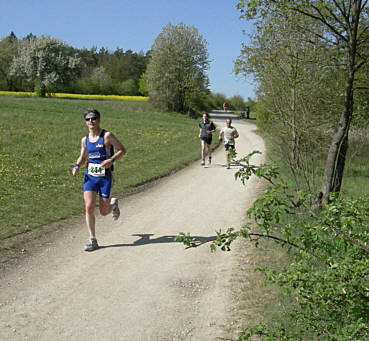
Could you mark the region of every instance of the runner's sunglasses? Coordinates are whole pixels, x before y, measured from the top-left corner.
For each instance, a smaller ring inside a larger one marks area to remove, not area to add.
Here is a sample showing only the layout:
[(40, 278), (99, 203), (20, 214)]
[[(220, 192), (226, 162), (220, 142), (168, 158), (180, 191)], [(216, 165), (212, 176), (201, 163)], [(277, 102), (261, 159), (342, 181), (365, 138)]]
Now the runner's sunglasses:
[(97, 117), (93, 117), (91, 118), (87, 118), (85, 119), (86, 123), (88, 121), (93, 121), (97, 120)]

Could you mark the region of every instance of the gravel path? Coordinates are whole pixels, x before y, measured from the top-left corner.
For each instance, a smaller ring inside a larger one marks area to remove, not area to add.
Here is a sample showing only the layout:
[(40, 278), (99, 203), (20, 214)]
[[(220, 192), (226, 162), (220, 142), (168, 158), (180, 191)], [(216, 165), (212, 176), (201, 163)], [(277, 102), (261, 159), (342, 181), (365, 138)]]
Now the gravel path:
[[(214, 231), (232, 226), (240, 227), (245, 220), (245, 211), (257, 196), (261, 188), (260, 182), (254, 178), (244, 186), (233, 178), (235, 169), (226, 170), (224, 166), (224, 152), (222, 146), (213, 155), (213, 164), (209, 167), (201, 167), (198, 162), (171, 176), (161, 180), (153, 187), (120, 201), (121, 216), (117, 222), (110, 217), (97, 217), (97, 236), (101, 249), (90, 253), (82, 251), (88, 232), (82, 218), (69, 228), (54, 234), (52, 238), (39, 244), (39, 250), (26, 257), (0, 277), (0, 340), (64, 340), (110, 340), (145, 341), (186, 340), (207, 341), (223, 337), (230, 311), (231, 279), (235, 266), (235, 253), (211, 252), (208, 246), (186, 250), (182, 244), (174, 242), (174, 238), (181, 230), (204, 239), (215, 235)], [(255, 125), (235, 121), (234, 125), (241, 135), (237, 142), (237, 149), (240, 156), (257, 149), (263, 151), (264, 145), (261, 138), (253, 132)], [(260, 162), (261, 156), (255, 156), (254, 163)], [(219, 127), (225, 122), (214, 120)]]

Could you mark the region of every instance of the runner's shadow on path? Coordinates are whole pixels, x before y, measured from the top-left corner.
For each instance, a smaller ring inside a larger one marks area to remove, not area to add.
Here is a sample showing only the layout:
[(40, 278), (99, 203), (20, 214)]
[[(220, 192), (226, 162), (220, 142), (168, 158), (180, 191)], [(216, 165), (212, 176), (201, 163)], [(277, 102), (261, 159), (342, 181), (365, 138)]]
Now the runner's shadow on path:
[[(156, 234), (135, 234), (131, 235), (140, 237), (132, 243), (130, 244), (121, 244), (103, 245), (99, 246), (99, 249), (110, 248), (123, 247), (140, 246), (150, 244), (173, 243), (181, 243), (174, 240), (176, 236), (177, 235), (160, 236), (155, 238), (151, 238)], [(206, 237), (200, 236), (193, 236), (191, 237), (195, 238), (198, 243), (202, 243), (207, 241), (216, 239), (216, 236), (210, 236)]]

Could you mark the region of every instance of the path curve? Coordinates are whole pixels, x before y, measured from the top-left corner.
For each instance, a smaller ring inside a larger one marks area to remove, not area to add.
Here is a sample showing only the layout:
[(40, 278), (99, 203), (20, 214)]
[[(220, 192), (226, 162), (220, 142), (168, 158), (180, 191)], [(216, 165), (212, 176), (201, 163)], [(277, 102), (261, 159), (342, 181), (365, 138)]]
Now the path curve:
[[(36, 256), (27, 257), (10, 271), (0, 277), (0, 340), (77, 340), (107, 340), (148, 341), (183, 340), (210, 341), (222, 336), (230, 310), (231, 280), (235, 262), (235, 253), (210, 252), (208, 245), (186, 251), (182, 244), (174, 242), (173, 238), (181, 231), (203, 238), (213, 236), (215, 230), (241, 226), (245, 220), (245, 210), (259, 194), (263, 185), (254, 177), (244, 186), (233, 178), (235, 169), (226, 170), (224, 166), (224, 152), (221, 146), (213, 155), (213, 165), (204, 168), (197, 162), (171, 176), (161, 180), (150, 189), (121, 200), (120, 205), (122, 215), (116, 223), (111, 217), (97, 217), (97, 237), (102, 248), (92, 253), (82, 251), (87, 232), (83, 221), (43, 246)], [(265, 151), (262, 139), (252, 131), (256, 128), (253, 124), (235, 121), (234, 125), (241, 135), (237, 142), (237, 150), (240, 156), (255, 150)], [(261, 162), (261, 156), (255, 155), (253, 163)], [(225, 122), (214, 120), (219, 127)]]

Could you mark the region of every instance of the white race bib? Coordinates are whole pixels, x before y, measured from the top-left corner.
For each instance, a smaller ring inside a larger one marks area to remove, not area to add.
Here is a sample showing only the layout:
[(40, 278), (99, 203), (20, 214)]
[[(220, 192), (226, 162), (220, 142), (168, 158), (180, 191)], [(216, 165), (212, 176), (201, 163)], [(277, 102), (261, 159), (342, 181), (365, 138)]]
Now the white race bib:
[(90, 163), (88, 165), (88, 174), (95, 177), (100, 177), (105, 176), (105, 168), (100, 165), (102, 164), (98, 164)]

